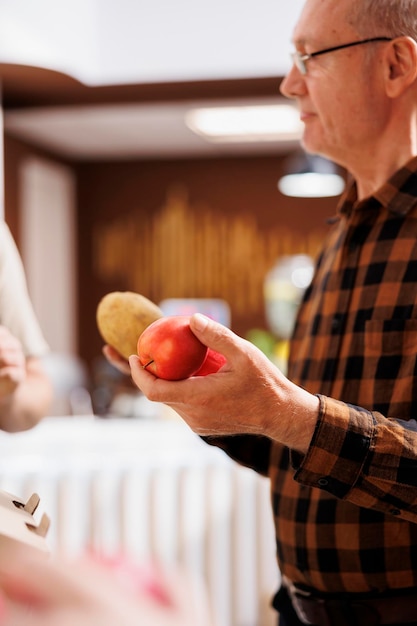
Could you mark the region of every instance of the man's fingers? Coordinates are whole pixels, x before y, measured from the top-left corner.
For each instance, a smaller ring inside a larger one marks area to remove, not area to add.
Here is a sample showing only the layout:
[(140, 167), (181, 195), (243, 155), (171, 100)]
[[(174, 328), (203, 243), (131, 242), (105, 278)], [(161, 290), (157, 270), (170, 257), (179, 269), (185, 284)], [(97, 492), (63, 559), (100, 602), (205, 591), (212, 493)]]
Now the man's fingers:
[(226, 356), (233, 354), (233, 347), (237, 337), (232, 331), (225, 326), (201, 314), (198, 313), (191, 316), (190, 321), (190, 327), (192, 331), (202, 343)]
[(109, 363), (123, 374), (130, 375), (130, 367), (128, 361), (122, 357), (112, 346), (105, 344), (102, 349), (103, 354)]

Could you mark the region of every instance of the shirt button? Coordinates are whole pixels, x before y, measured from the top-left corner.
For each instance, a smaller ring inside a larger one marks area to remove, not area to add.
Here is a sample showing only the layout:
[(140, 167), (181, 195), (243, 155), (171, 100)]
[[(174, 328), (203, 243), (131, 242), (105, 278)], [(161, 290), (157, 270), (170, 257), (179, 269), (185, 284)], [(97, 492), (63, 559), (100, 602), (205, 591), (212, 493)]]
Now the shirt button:
[(336, 314), (332, 319), (331, 324), (331, 330), (334, 332), (339, 330), (341, 326), (341, 316)]
[(323, 477), (318, 480), (318, 485), (322, 487), (324, 487), (328, 485), (329, 484), (329, 480), (328, 479)]
[(401, 511), (399, 509), (395, 508), (394, 508), (390, 510), (390, 513), (395, 516), (397, 516), (401, 514)]

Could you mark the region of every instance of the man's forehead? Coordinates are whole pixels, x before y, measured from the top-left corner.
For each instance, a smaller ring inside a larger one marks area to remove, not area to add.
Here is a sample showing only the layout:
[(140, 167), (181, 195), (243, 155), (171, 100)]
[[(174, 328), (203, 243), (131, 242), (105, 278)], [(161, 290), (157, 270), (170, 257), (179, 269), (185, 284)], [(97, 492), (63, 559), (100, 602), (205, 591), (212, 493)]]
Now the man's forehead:
[(354, 31), (348, 20), (349, 9), (352, 5), (352, 0), (307, 0), (296, 24), (293, 31), (292, 38), (293, 43), (297, 46), (302, 47), (306, 45), (318, 45), (327, 40), (332, 41), (337, 41), (346, 36), (351, 35)]

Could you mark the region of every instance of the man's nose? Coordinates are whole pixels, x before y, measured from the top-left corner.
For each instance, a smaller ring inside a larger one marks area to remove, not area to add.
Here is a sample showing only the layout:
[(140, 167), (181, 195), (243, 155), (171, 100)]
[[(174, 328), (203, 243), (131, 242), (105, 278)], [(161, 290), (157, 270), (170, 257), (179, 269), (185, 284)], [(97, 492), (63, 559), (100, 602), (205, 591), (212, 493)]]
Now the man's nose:
[(301, 73), (293, 63), (291, 68), (287, 74), (281, 82), (279, 89), (281, 94), (286, 97), (294, 99), (305, 92), (305, 82), (304, 78)]

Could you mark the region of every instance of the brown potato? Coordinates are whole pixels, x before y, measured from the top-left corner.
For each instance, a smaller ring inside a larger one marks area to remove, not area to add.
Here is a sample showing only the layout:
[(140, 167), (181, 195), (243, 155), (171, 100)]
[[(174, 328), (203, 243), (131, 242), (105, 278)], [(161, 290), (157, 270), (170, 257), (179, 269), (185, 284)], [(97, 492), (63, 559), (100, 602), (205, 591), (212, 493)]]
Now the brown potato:
[(143, 330), (153, 322), (163, 316), (161, 309), (154, 303), (144, 296), (133, 292), (111, 292), (104, 296), (98, 304), (96, 315), (98, 329), (104, 341), (113, 347), (126, 359), (132, 354), (137, 354), (137, 342)]

